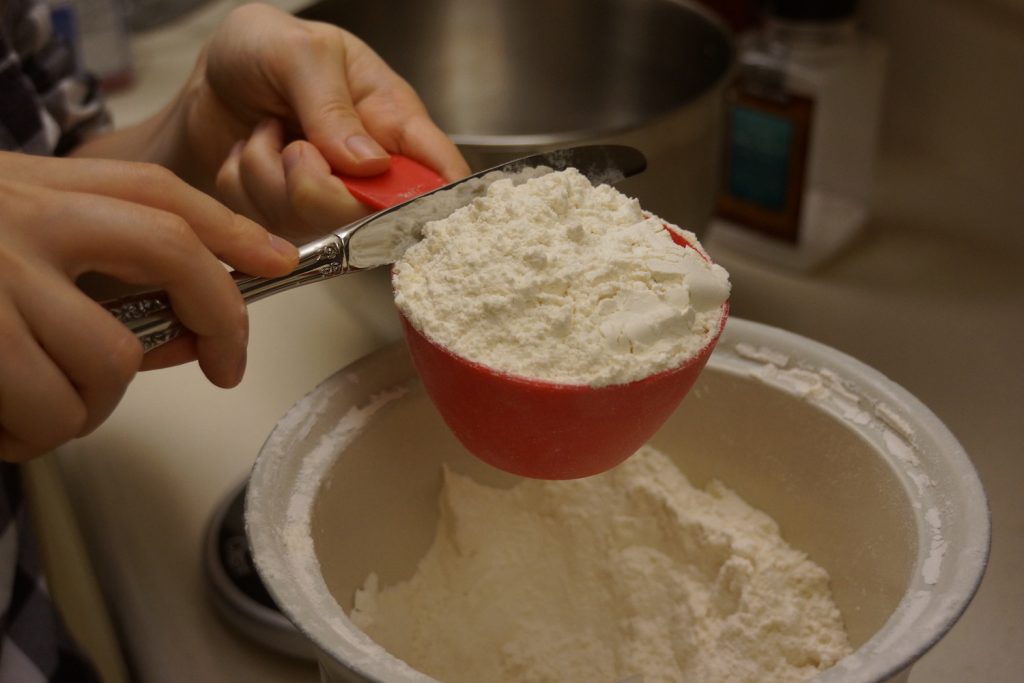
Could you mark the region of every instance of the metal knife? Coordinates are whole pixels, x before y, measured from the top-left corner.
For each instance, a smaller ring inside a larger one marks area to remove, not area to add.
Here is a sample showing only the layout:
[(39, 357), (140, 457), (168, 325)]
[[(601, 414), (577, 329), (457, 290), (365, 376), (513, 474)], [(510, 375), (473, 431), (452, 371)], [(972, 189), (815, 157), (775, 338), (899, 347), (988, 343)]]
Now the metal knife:
[[(279, 292), (344, 274), (389, 264), (397, 261), (408, 247), (419, 239), (422, 226), (427, 222), (445, 217), (484, 193), (488, 185), (496, 179), (511, 177), (517, 183), (544, 173), (574, 167), (595, 184), (612, 184), (646, 170), (646, 160), (642, 152), (632, 147), (617, 145), (588, 145), (545, 152), (514, 160), (474, 174), (340, 228), (299, 248), (299, 264), (289, 275), (273, 278), (254, 277), (238, 273), (233, 274), (245, 302), (250, 303)], [(176, 338), (184, 329), (171, 307), (167, 293), (157, 290), (101, 302), (103, 306), (135, 333), (147, 351)]]

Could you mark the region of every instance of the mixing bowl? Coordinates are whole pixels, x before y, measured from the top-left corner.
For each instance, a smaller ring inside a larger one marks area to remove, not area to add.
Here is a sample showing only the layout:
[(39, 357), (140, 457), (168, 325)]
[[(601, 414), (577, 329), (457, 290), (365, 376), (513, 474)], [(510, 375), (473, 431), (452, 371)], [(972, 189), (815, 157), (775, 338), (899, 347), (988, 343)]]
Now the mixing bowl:
[(711, 216), (719, 179), (721, 130), (724, 119), (724, 91), (736, 59), (731, 32), (699, 4), (685, 0), (451, 0), (392, 0), (383, 8), (376, 3), (321, 0), (297, 12), (301, 17), (339, 25), (361, 37), (416, 89), (436, 122), (457, 144), (475, 171), (538, 151), (598, 141), (635, 146), (647, 155), (648, 171), (617, 186), (626, 194), (638, 197), (645, 208), (699, 234)]
[[(985, 570), (990, 534), (986, 497), (973, 467), (956, 439), (922, 403), (881, 374), (836, 350), (788, 332), (732, 318), (693, 390), (650, 441), (674, 460), (696, 486), (717, 478), (779, 522), (784, 538), (830, 572), (834, 597), (856, 652), (813, 680), (817, 683), (861, 683), (905, 680), (911, 665), (946, 633), (969, 603)], [(283, 416), (261, 450), (250, 479), (246, 512), (247, 530), (260, 576), (281, 608), (316, 647), (324, 681), (407, 683), (432, 680), (384, 651), (348, 621), (354, 593), (371, 571), (378, 573), (383, 587), (410, 576), (432, 541), (437, 521), (442, 462), (488, 485), (509, 486), (520, 480), (472, 457), (446, 427), (417, 378), (404, 345), (397, 344), (374, 353), (329, 377)]]

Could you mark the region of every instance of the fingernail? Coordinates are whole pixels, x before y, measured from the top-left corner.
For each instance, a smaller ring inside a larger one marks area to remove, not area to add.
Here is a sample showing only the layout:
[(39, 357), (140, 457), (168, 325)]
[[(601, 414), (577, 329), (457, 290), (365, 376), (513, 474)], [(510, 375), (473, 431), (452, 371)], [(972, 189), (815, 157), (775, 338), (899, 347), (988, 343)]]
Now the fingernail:
[(346, 140), (345, 144), (348, 149), (358, 161), (364, 161), (374, 159), (386, 158), (388, 156), (385, 150), (373, 139), (365, 135), (356, 134), (351, 136)]
[(286, 172), (289, 173), (299, 164), (302, 158), (302, 146), (298, 144), (293, 144), (286, 147), (282, 154), (282, 163)]
[(269, 242), (273, 250), (287, 259), (294, 260), (297, 256), (297, 249), (293, 244), (281, 237), (272, 233), (268, 233)]

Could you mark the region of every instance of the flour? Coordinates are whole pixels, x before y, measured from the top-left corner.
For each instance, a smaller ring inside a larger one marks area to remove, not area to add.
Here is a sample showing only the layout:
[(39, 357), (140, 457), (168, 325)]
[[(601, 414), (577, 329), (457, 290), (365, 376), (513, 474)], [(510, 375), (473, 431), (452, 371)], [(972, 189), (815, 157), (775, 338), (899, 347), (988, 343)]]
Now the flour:
[[(508, 373), (559, 383), (599, 386), (629, 382), (680, 365), (704, 347), (718, 333), (730, 288), (727, 271), (711, 263), (694, 235), (642, 211), (640, 204), (607, 185), (595, 186), (572, 168), (551, 172), (517, 185), (508, 179), (491, 182), (484, 196), (423, 228), (423, 239), (409, 248), (394, 269), (396, 303), (412, 324), (429, 338), (460, 356)], [(669, 228), (688, 242), (693, 249), (674, 244)]]
[(548, 166), (528, 166), (516, 171), (492, 171), (482, 176), (469, 178), (447, 189), (441, 189), (427, 194), (395, 211), (388, 211), (373, 218), (372, 222), (354, 232), (350, 239), (350, 264), (358, 268), (371, 268), (393, 263), (400, 259), (404, 252), (422, 238), (422, 228), (428, 222), (446, 217), (478, 197), (485, 195), (488, 187), (497, 180), (502, 179), (516, 185), (552, 171)]
[(381, 590), (372, 574), (356, 594), (352, 620), (388, 651), (444, 683), (477, 683), (485, 681), (612, 683), (640, 673), (644, 682), (779, 683), (806, 680), (851, 652), (840, 616), (831, 598), (827, 573), (783, 541), (776, 524), (717, 481), (702, 491), (692, 487), (667, 456), (647, 446), (615, 470), (588, 479), (558, 482), (526, 480), (507, 490), (486, 487), (448, 471), (441, 497), (441, 517), (434, 543), (409, 580)]

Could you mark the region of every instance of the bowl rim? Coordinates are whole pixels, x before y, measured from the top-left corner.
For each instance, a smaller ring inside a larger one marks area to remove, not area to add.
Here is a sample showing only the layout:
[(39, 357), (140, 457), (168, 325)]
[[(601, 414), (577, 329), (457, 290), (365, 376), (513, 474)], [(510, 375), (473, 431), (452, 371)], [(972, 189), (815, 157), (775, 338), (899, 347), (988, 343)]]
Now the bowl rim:
[[(792, 394), (783, 379), (765, 370), (771, 367), (786, 369), (792, 354), (798, 352), (799, 366), (828, 370), (841, 380), (854, 381), (858, 395), (871, 401), (879, 418), (897, 426), (909, 417), (914, 433), (942, 447), (923, 463), (955, 471), (942, 493), (925, 488), (918, 492), (914, 519), (919, 540), (914, 570), (906, 591), (893, 612), (875, 634), (842, 661), (812, 678), (808, 683), (865, 683), (885, 680), (909, 667), (946, 634), (971, 602), (984, 575), (991, 546), (991, 520), (987, 497), (976, 470), (959, 442), (937, 416), (908, 391), (868, 365), (832, 347), (788, 331), (733, 316), (724, 331), (707, 367), (730, 374), (757, 378)], [(289, 619), (315, 644), (322, 667), (340, 668), (367, 681), (386, 683), (429, 682), (434, 681), (383, 650), (357, 628), (333, 599), (318, 572), (315, 558), (297, 557), (293, 548), (284, 548), (276, 526), (267, 516), (264, 491), (282, 471), (282, 464), (296, 456), (279, 447), (287, 432), (307, 428), (310, 403), (327, 400), (338, 391), (338, 383), (370, 364), (402, 352), (401, 342), (377, 350), (333, 374), (288, 410), (274, 428), (258, 454), (250, 476), (245, 519), (255, 565), (268, 590)], [(942, 583), (938, 588), (926, 581), (927, 541), (931, 528), (923, 511), (939, 504), (956, 506), (954, 522), (963, 528), (961, 545), (943, 557)], [(913, 499), (915, 492), (913, 474), (893, 453), (878, 451)], [(297, 571), (315, 573), (313, 589), (302, 592), (290, 578)], [(785, 362), (772, 362), (772, 353), (786, 356)], [(896, 412), (886, 419), (878, 406)], [(823, 403), (818, 407), (839, 414), (839, 410)], [(937, 590), (942, 590), (941, 599), (930, 599)], [(861, 431), (856, 424), (848, 423), (850, 429)]]

